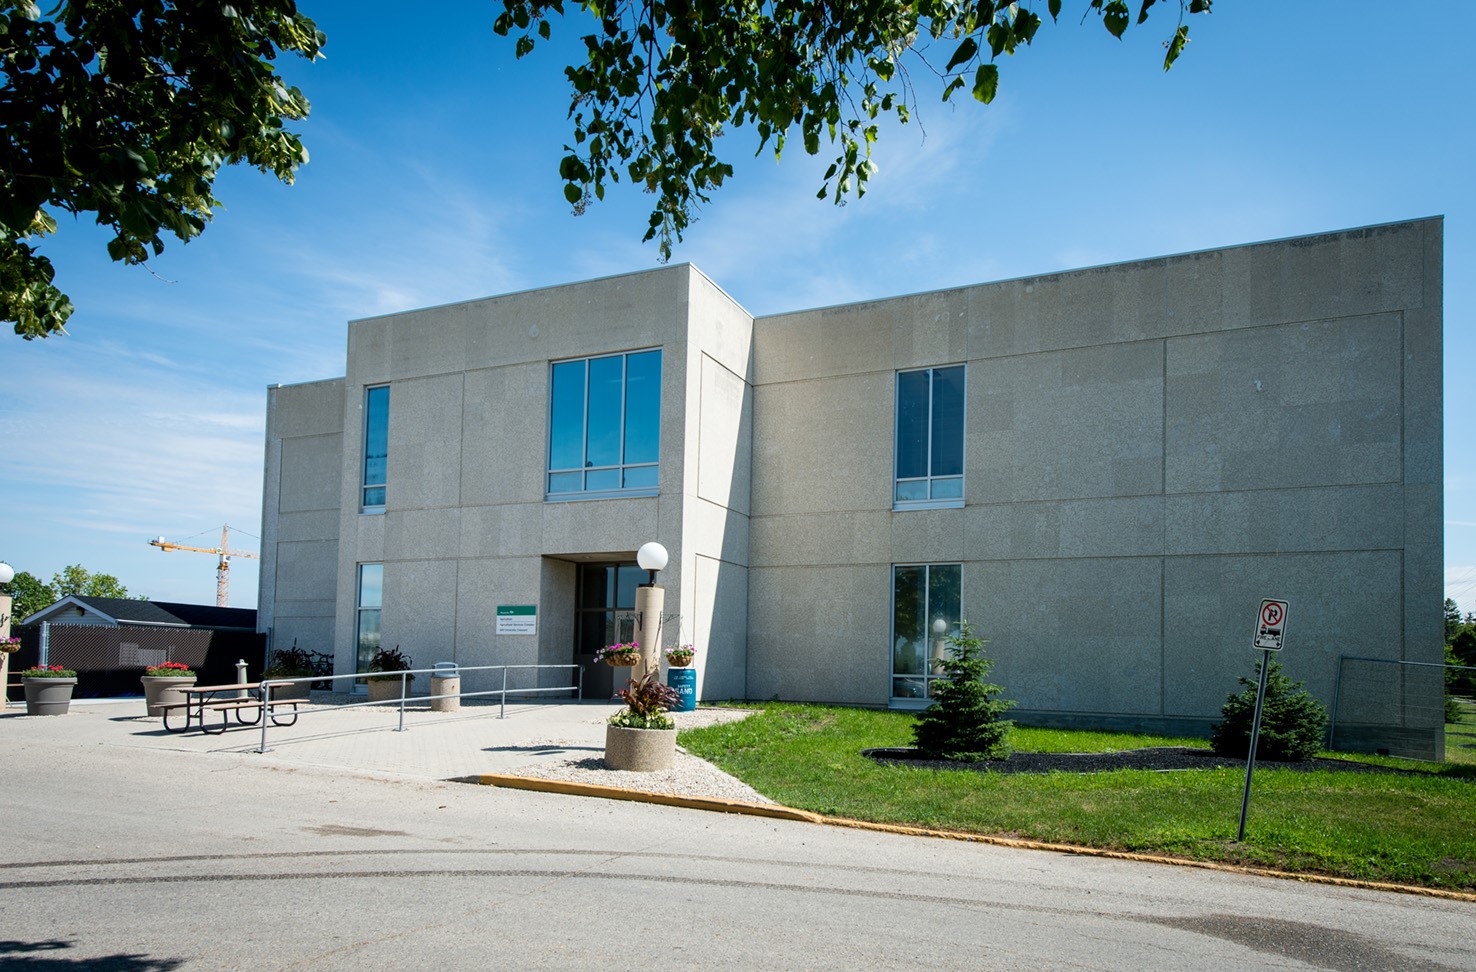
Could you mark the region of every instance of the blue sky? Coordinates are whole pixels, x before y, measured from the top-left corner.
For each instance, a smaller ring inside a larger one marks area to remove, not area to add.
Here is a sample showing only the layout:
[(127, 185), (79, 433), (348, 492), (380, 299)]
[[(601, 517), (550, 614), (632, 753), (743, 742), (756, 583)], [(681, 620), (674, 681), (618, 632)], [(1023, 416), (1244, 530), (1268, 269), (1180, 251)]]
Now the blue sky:
[[(556, 25), (555, 41), (520, 63), (492, 31), (493, 3), (447, 0), (430, 15), (339, 0), (299, 0), (330, 38), (323, 61), (282, 65), (314, 104), (303, 131), (313, 159), (290, 189), (248, 169), (224, 173), (216, 189), (226, 207), (199, 241), (173, 244), (146, 270), (109, 263), (97, 228), (68, 221), (44, 248), (78, 307), (66, 337), (36, 343), (1, 338), (0, 557), (45, 579), (71, 562), (117, 575), (132, 591), (160, 600), (214, 601), (214, 558), (148, 547), (151, 536), (211, 547), (229, 522), (234, 546), (257, 549), (266, 386), (341, 375), (349, 319), (654, 267), (656, 246), (640, 243), (649, 198), (625, 185), (581, 217), (569, 214), (556, 172), (567, 130), (563, 64), (579, 50), (580, 19)], [(949, 107), (926, 90), (915, 124), (883, 132), (871, 193), (841, 209), (813, 199), (830, 156), (756, 157), (746, 129), (723, 140), (738, 173), (714, 198), (672, 259), (695, 264), (753, 313), (763, 314), (1433, 215), (1445, 215), (1445, 492), (1447, 594), (1476, 611), (1476, 450), (1469, 430), (1476, 394), (1460, 366), (1474, 358), (1476, 199), (1473, 188), (1476, 4), (1424, 5), (1419, 20), (1392, 17), (1387, 3), (1267, 4), (1222, 0), (1211, 17), (1193, 17), (1191, 47), (1167, 75), (1159, 66), (1172, 21), (1159, 14), (1120, 43), (1070, 10), (1021, 55), (1004, 60), (999, 98), (987, 109), (966, 98)], [(232, 604), (255, 605), (256, 562), (234, 562)]]

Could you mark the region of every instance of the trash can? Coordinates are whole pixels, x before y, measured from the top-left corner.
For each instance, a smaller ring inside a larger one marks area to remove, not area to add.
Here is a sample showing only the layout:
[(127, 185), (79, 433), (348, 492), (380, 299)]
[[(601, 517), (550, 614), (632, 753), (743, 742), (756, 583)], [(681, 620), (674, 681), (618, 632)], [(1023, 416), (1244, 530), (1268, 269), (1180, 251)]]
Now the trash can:
[(668, 686), (675, 690), (679, 698), (679, 703), (672, 707), (671, 711), (682, 712), (694, 711), (696, 706), (696, 668), (669, 668), (667, 675)]
[(438, 662), (434, 664), (431, 680), (431, 710), (437, 712), (453, 712), (460, 710), (460, 680), (458, 666), (453, 662)]

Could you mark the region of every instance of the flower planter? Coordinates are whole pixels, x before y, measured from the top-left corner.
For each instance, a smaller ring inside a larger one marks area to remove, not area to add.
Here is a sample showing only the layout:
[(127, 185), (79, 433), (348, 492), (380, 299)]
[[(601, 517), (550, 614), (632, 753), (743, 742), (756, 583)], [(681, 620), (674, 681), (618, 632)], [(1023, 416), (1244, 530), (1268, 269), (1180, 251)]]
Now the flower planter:
[(612, 667), (632, 667), (638, 664), (640, 660), (639, 654), (632, 652), (606, 656), (605, 660), (608, 665)]
[[(375, 702), (397, 700), (401, 698), (401, 690), (402, 680), (398, 677), (387, 679), (368, 678), (367, 683), (367, 693), (368, 701)], [(413, 693), (413, 677), (404, 679), (406, 697)]]
[(163, 706), (183, 704), (186, 700), (182, 690), (193, 686), (197, 680), (196, 676), (177, 677), (173, 676), (141, 676), (145, 699), (147, 716), (158, 717), (164, 715)]
[(79, 680), (75, 677), (65, 678), (23, 678), (22, 682), (24, 687), (28, 715), (67, 715), (73, 690)]
[(652, 772), (668, 769), (673, 765), (677, 730), (637, 729), (607, 725), (605, 762), (608, 769), (644, 772)]
[(693, 664), (694, 658), (691, 657), (673, 659), (668, 657), (668, 665), (672, 668), (687, 668)]

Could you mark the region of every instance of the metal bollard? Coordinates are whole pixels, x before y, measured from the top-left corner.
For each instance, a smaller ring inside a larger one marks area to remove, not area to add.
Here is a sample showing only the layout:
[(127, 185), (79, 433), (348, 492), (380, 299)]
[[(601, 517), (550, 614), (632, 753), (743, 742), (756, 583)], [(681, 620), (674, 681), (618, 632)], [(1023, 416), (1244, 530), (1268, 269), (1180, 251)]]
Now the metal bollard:
[[(248, 677), (248, 666), (243, 658), (236, 663), (236, 680), (237, 684), (246, 684)], [(248, 694), (248, 690), (236, 690), (235, 697), (239, 699), (246, 698)]]

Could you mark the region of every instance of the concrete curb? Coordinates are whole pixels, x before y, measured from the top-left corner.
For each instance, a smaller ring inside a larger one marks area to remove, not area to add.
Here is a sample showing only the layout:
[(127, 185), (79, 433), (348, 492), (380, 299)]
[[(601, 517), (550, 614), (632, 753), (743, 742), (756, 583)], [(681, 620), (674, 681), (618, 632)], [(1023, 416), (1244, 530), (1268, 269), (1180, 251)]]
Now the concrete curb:
[(883, 823), (828, 816), (778, 805), (676, 795), (590, 784), (499, 774), (481, 774), (452, 781), (558, 794), (620, 800), (716, 812), (734, 813), (895, 834), (972, 842), (1026, 850), (1036, 850), (1109, 859), (1180, 866), (1357, 889), (1399, 893), (1466, 902), (1476, 902), (1475, 893), (1335, 877), (1139, 853)]

